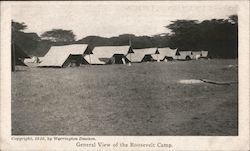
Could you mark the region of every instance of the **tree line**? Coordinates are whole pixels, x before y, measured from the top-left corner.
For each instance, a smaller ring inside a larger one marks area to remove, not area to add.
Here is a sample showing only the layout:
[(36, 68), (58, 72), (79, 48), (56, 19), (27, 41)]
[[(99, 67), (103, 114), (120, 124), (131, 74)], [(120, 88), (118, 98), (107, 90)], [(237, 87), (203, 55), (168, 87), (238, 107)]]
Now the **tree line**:
[(79, 40), (76, 40), (75, 35), (72, 30), (54, 29), (45, 32), (39, 36), (35, 33), (25, 33), (24, 31), (28, 26), (24, 23), (19, 23), (12, 20), (12, 41), (19, 45), (26, 53), (31, 55), (38, 56), (44, 56), (47, 52), (51, 46), (55, 45), (76, 44), (88, 44), (90, 52), (95, 46), (116, 45), (127, 45), (131, 44), (133, 48), (167, 47), (173, 48), (177, 48), (184, 51), (187, 50), (197, 51), (200, 50), (208, 50), (211, 58), (238, 58), (238, 19), (237, 15), (232, 15), (225, 19), (214, 19), (201, 21), (193, 20), (177, 20), (173, 21), (168, 25), (164, 28), (170, 29), (172, 33), (165, 33), (157, 35), (151, 36), (137, 36), (133, 34), (123, 34), (118, 36), (110, 37), (111, 38), (96, 36), (88, 36)]
[(237, 15), (232, 15), (227, 19), (218, 19), (206, 20), (199, 22), (196, 20), (178, 20), (174, 21), (169, 25), (165, 27), (172, 31), (172, 34), (170, 35), (169, 44), (170, 47), (174, 47), (185, 50), (205, 50), (209, 51), (210, 57), (217, 58), (236, 58), (238, 55), (238, 19)]

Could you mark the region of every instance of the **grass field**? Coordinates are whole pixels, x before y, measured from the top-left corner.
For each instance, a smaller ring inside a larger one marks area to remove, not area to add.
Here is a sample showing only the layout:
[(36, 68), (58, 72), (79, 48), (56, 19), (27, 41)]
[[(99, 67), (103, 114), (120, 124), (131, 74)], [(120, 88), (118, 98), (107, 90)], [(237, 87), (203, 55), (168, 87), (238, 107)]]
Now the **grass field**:
[(206, 79), (222, 81), (237, 81), (238, 77), (237, 68), (228, 68), (227, 65), (237, 65), (237, 60), (221, 60), (206, 60), (152, 63), (131, 64), (133, 66), (119, 65), (89, 66), (89, 65), (71, 68), (18, 68), (22, 69), (12, 74), (12, 134), (15, 135), (172, 135), (238, 135), (238, 84), (226, 85), (217, 85), (205, 83), (197, 84), (182, 84), (177, 82), (182, 79)]

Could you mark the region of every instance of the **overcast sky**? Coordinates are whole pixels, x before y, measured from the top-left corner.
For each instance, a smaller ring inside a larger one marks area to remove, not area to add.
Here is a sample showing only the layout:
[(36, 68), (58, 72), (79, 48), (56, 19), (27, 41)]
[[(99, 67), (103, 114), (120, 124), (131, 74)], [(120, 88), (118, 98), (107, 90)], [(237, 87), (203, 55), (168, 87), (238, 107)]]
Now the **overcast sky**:
[(149, 36), (157, 34), (169, 32), (164, 26), (168, 25), (172, 21), (178, 19), (189, 19), (202, 20), (216, 18), (226, 18), (230, 15), (237, 14), (237, 6), (228, 2), (218, 3), (213, 2), (208, 4), (202, 3), (191, 4), (191, 2), (177, 2), (164, 1), (152, 2), (148, 1), (123, 2), (125, 1), (117, 2), (112, 1), (104, 2), (92, 2), (88, 1), (76, 2), (78, 1), (70, 2), (41, 2), (31, 3), (23, 2), (13, 3), (12, 12), (12, 18), (14, 21), (23, 22), (29, 26), (26, 32), (37, 32), (39, 35), (48, 30), (61, 28), (62, 29), (72, 30), (79, 40), (80, 39), (86, 36), (93, 35), (109, 37), (116, 36), (126, 33), (129, 33), (137, 35), (147, 35)]

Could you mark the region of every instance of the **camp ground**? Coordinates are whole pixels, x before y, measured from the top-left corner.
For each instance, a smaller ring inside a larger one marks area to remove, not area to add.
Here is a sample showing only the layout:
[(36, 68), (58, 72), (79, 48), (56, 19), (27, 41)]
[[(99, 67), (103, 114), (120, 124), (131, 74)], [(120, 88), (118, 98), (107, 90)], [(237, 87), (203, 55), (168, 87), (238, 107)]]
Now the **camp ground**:
[(85, 55), (84, 58), (87, 62), (89, 64), (94, 64), (98, 65), (105, 64), (125, 64), (129, 62), (128, 58), (125, 56), (127, 56), (131, 53), (133, 53), (133, 52), (132, 48), (128, 45), (124, 46), (98, 46), (93, 48), (92, 54)]
[[(170, 63), (161, 62), (139, 63), (132, 63), (132, 67), (121, 64), (115, 65), (105, 65), (95, 66), (87, 65), (74, 68), (60, 68), (56, 69), (48, 68), (32, 68), (22, 67), (27, 71), (23, 72), (14, 72), (12, 82), (12, 135), (19, 135), (100, 135), (124, 135), (131, 136), (138, 135), (142, 136), (149, 135), (159, 135), (163, 136), (170, 135), (237, 135), (237, 97), (237, 84), (223, 85), (204, 83), (200, 78), (219, 81), (237, 81), (237, 60), (229, 60), (212, 59), (208, 60), (178, 61)], [(181, 81), (187, 81), (187, 83), (181, 83)]]
[(52, 46), (48, 52), (45, 56), (42, 61), (38, 66), (41, 67), (60, 67), (75, 66), (79, 66), (79, 65), (84, 63), (83, 55), (88, 45), (84, 44), (71, 44), (73, 45), (56, 46)]
[(176, 59), (176, 55), (177, 49), (172, 49), (168, 47), (164, 48), (160, 48), (156, 49), (158, 50), (158, 53), (157, 53), (153, 55), (152, 54), (153, 59), (157, 60), (158, 62), (163, 61), (173, 61), (171, 60)]
[(153, 59), (152, 55), (156, 54), (157, 50), (157, 48), (146, 48), (142, 49), (133, 49), (133, 52), (135, 52), (128, 55), (127, 56), (128, 59), (132, 62), (139, 62), (137, 63), (142, 62), (153, 61)]

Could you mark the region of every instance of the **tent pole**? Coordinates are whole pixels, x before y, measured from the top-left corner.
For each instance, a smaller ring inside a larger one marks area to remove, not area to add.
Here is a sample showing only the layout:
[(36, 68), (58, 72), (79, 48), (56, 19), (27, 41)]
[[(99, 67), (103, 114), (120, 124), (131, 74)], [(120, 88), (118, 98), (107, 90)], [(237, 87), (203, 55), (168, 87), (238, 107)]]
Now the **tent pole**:
[(130, 62), (132, 62), (131, 52), (130, 55)]
[(90, 65), (91, 63), (91, 58), (90, 53), (89, 51), (89, 55)]
[(130, 57), (130, 63), (132, 63), (132, 58), (131, 53), (133, 52), (130, 52), (131, 49), (132, 51), (132, 44), (130, 34), (129, 37), (129, 44), (130, 48), (129, 49), (130, 55), (129, 53)]
[(159, 55), (158, 46), (155, 53), (157, 56), (157, 62), (161, 62), (159, 60)]

